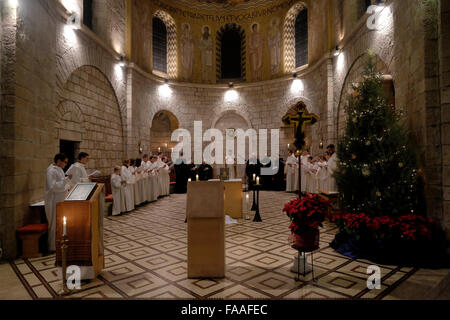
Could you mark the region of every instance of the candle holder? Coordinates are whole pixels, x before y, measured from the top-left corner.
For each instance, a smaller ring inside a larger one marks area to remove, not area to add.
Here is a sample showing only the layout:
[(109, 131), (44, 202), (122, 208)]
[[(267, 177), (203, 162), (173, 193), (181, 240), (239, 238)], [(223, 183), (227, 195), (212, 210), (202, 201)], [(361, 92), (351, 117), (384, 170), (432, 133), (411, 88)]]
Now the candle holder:
[(62, 267), (62, 289), (57, 293), (61, 296), (70, 295), (72, 291), (68, 289), (67, 284), (67, 255), (69, 244), (68, 246), (69, 241), (67, 235), (63, 235), (62, 237), (61, 244), (61, 249), (62, 261), (61, 259)]

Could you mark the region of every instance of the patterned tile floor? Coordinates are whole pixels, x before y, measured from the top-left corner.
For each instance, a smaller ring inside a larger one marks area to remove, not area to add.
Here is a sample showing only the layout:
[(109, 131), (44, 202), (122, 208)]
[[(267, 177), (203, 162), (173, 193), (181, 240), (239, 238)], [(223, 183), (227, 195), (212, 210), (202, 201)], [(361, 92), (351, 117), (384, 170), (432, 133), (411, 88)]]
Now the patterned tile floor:
[[(127, 216), (105, 218), (105, 259), (106, 267), (97, 280), (82, 284), (82, 290), (69, 297), (95, 299), (207, 299), (381, 299), (388, 295), (401, 283), (415, 273), (416, 269), (393, 266), (381, 266), (382, 278), (382, 290), (368, 290), (366, 284), (367, 277), (366, 272), (369, 261), (349, 259), (335, 252), (329, 245), (337, 231), (333, 224), (327, 223), (321, 231), (320, 249), (314, 253), (315, 282), (310, 274), (300, 277), (301, 281), (295, 281), (296, 274), (290, 272), (295, 251), (287, 244), (289, 219), (281, 212), (283, 205), (296, 196), (282, 192), (262, 192), (260, 202), (262, 223), (254, 223), (250, 220), (240, 220), (238, 224), (228, 225), (226, 229), (226, 278), (218, 280), (208, 279), (187, 279), (187, 233), (184, 221), (186, 196), (176, 194), (139, 208)], [(54, 264), (54, 255), (41, 258), (18, 260), (11, 264), (33, 300), (55, 298), (61, 287)]]

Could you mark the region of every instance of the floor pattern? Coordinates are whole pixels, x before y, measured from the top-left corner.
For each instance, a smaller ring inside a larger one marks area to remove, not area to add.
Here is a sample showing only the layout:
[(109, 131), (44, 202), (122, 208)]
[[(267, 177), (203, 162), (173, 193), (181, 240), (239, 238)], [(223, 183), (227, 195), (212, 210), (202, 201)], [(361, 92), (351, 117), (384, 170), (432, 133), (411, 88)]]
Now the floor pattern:
[[(338, 229), (332, 224), (326, 223), (320, 234), (320, 249), (314, 253), (315, 282), (310, 274), (295, 281), (296, 275), (290, 271), (296, 251), (288, 246), (289, 226), (288, 218), (282, 212), (283, 205), (296, 195), (280, 192), (260, 192), (262, 223), (255, 223), (250, 220), (240, 220), (238, 224), (226, 226), (226, 278), (218, 280), (210, 279), (187, 279), (187, 230), (185, 220), (186, 196), (176, 194), (139, 208), (129, 215), (105, 218), (105, 269), (96, 280), (83, 284), (81, 290), (68, 298), (107, 299), (382, 299), (418, 270), (396, 266), (381, 266), (382, 280), (381, 290), (367, 290), (367, 267), (372, 264), (368, 261), (350, 259), (339, 254), (328, 246)], [(55, 255), (39, 258), (18, 260), (10, 264), (33, 299), (50, 299), (59, 298), (57, 293), (61, 288), (61, 282), (57, 277), (57, 270), (54, 266)]]

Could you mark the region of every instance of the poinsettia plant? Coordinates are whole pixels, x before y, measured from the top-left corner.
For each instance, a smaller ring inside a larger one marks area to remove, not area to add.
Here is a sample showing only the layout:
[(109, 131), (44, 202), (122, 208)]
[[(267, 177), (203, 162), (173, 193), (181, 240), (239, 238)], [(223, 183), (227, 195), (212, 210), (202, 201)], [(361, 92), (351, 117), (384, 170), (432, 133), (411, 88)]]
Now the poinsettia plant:
[(435, 221), (416, 214), (410, 214), (397, 217), (382, 216), (372, 217), (364, 213), (355, 214), (351, 213), (345, 213), (332, 219), (332, 220), (339, 225), (340, 230), (359, 239), (363, 235), (368, 238), (372, 238), (378, 240), (390, 239), (407, 240), (430, 240), (434, 232), (440, 229), (439, 224)]
[(330, 205), (330, 202), (315, 194), (308, 194), (302, 198), (296, 198), (285, 205), (283, 210), (290, 219), (291, 223), (289, 227), (292, 233), (299, 233), (308, 228), (318, 229), (319, 227), (323, 227), (322, 223), (325, 219)]

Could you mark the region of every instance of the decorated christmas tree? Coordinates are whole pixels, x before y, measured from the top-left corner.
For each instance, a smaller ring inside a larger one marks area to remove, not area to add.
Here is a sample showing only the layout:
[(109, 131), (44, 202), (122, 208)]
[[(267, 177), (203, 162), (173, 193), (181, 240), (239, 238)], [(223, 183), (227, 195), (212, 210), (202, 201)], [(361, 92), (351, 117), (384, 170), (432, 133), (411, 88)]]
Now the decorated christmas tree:
[(377, 71), (372, 55), (368, 53), (362, 82), (353, 86), (354, 93), (348, 97), (348, 101), (346, 105), (347, 123), (345, 134), (339, 142), (337, 155), (339, 160), (338, 170), (335, 176), (343, 209), (350, 213), (365, 213), (371, 216), (398, 216), (412, 213), (416, 213), (418, 205), (418, 183), (416, 158), (412, 148), (409, 143), (408, 134), (399, 122), (401, 113), (396, 111), (388, 102), (388, 98), (382, 95), (383, 83), (381, 76)]

